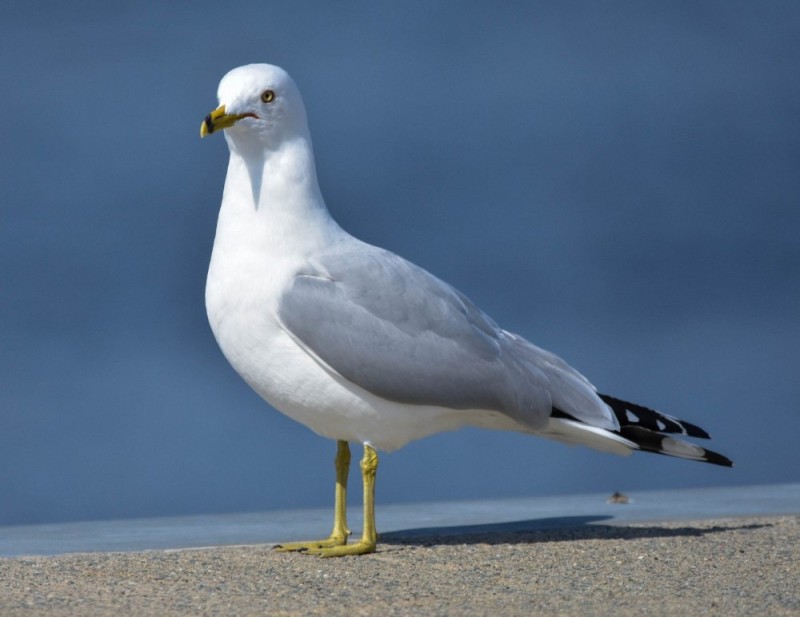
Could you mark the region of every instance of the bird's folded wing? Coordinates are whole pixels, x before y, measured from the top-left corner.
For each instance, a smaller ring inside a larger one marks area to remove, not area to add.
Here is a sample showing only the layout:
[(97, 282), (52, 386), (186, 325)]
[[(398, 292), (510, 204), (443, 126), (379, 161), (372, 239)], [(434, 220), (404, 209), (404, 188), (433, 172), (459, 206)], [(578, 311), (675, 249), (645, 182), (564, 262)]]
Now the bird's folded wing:
[(546, 377), (535, 367), (518, 362), (509, 351), (511, 346), (502, 330), (464, 296), (447, 284), (394, 254), (366, 245), (359, 245), (356, 249), (321, 256), (295, 276), (281, 297), (279, 314), (282, 324), (301, 345), (344, 378), (379, 397), (398, 402), (461, 409), (483, 409), (500, 411), (533, 428), (544, 426), (552, 408)]

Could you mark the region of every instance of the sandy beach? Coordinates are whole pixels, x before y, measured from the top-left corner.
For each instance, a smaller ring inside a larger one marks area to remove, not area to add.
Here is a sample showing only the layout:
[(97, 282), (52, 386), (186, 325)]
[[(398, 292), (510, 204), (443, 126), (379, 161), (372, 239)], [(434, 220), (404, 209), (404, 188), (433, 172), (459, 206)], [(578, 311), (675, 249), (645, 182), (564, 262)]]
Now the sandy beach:
[(374, 555), (326, 560), (299, 554), (281, 554), (264, 545), (123, 553), (89, 553), (0, 559), (0, 615), (64, 615), (489, 615), (800, 615), (800, 516), (782, 516), (585, 527), (518, 532), (493, 532), (451, 536), (390, 534)]

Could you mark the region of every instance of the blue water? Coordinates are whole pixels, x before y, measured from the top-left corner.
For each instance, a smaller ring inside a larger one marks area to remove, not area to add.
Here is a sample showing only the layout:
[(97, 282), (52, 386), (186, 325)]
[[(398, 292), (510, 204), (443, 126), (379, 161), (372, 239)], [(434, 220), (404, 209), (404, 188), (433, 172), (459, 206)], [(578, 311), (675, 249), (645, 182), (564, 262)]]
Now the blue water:
[[(491, 542), (493, 538), (509, 539), (506, 534), (546, 529), (577, 528), (590, 535), (594, 526), (626, 526), (632, 523), (694, 521), (751, 516), (797, 515), (800, 511), (800, 484), (637, 492), (627, 496), (630, 501), (624, 505), (609, 503), (609, 494), (592, 494), (516, 499), (419, 503), (378, 507), (376, 513), (381, 541), (413, 544), (428, 541), (465, 543), (476, 537)], [(332, 515), (330, 509), (297, 510), (80, 522), (0, 527), (0, 557), (87, 552), (132, 551), (251, 544), (268, 544), (322, 537), (330, 527)], [(352, 504), (347, 519), (357, 537), (362, 524), (358, 506)], [(688, 536), (701, 533), (689, 525), (683, 529)], [(649, 533), (653, 529), (644, 525), (642, 532)]]
[(205, 322), (203, 287), (228, 154), (222, 139), (198, 140), (199, 121), (214, 107), (217, 80), (235, 65), (266, 60), (292, 72), (306, 98), (323, 192), (336, 218), (355, 235), (408, 257), (458, 287), (504, 326), (565, 357), (603, 390), (693, 421), (712, 432), (714, 447), (737, 461), (733, 470), (644, 455), (622, 459), (525, 437), (472, 430), (432, 437), (382, 459), (377, 489), (379, 503), (533, 496), (579, 492), (797, 482), (800, 321), (800, 125), (800, 7), (795, 3), (578, 3), (374, 5), (240, 2), (222, 18), (215, 3), (140, 5), (7, 3), (0, 26), (0, 73), (4, 105), (0, 170), (0, 523), (9, 524), (328, 506), (331, 497), (333, 445), (268, 408), (236, 377), (219, 352)]

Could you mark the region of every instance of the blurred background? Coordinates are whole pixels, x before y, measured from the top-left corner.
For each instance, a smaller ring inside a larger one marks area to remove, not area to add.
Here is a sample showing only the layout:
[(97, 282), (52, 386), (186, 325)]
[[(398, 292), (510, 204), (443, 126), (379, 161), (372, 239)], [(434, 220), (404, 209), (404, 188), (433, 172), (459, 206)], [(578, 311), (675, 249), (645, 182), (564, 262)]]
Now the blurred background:
[(0, 78), (4, 119), (0, 166), (0, 524), (10, 524), (326, 506), (332, 504), (334, 445), (269, 408), (239, 379), (221, 355), (205, 321), (204, 284), (227, 161), (224, 138), (198, 139), (199, 122), (215, 106), (218, 80), (232, 67), (253, 62), (277, 63), (291, 72), (306, 99), (323, 193), (336, 219), (354, 235), (397, 252), (458, 287), (505, 327), (564, 357), (602, 390), (689, 419), (713, 433), (712, 447), (736, 460), (733, 470), (643, 454), (624, 459), (514, 434), (469, 430), (433, 436), (381, 458), (378, 504), (609, 491), (797, 482), (800, 384), (800, 4), (787, 1), (407, 3), (249, 2), (232, 3), (5, 2), (0, 27)]

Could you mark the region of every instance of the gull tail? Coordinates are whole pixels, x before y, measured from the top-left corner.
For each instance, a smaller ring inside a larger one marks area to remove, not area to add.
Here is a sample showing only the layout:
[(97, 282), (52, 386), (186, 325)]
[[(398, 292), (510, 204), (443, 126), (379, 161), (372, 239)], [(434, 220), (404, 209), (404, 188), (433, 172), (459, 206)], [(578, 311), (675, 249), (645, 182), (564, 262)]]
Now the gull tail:
[(698, 426), (648, 408), (606, 395), (597, 393), (614, 414), (620, 426), (619, 430), (611, 430), (591, 425), (557, 408), (552, 409), (549, 426), (534, 432), (538, 435), (564, 443), (589, 447), (601, 451), (621, 455), (629, 455), (634, 451), (638, 450), (730, 467), (734, 466), (732, 461), (721, 454), (672, 436), (677, 435), (706, 439), (710, 438), (709, 434)]
[(621, 427), (617, 434), (633, 443), (639, 450), (724, 466), (733, 467), (732, 461), (721, 454), (671, 436), (675, 434), (691, 437), (709, 439), (709, 434), (698, 426), (651, 409), (603, 394), (597, 394), (605, 402), (614, 413)]

